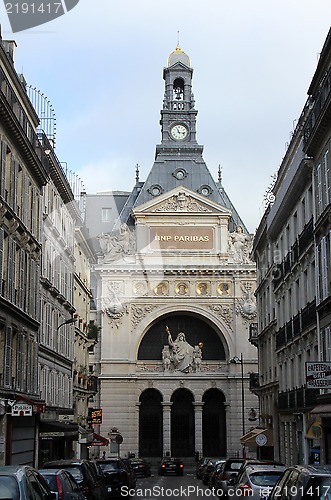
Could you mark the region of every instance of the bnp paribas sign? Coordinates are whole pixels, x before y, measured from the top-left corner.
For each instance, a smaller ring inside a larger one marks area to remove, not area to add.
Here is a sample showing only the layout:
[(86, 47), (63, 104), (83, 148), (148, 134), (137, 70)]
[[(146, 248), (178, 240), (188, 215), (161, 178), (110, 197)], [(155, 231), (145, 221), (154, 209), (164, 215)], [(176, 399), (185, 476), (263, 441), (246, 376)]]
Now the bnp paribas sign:
[(22, 0), (15, 0), (11, 2), (4, 0), (6, 10), (13, 33), (23, 31), (49, 22), (65, 14), (75, 7), (79, 2), (79, 0), (60, 0), (56, 1), (52, 0), (31, 0), (27, 2)]

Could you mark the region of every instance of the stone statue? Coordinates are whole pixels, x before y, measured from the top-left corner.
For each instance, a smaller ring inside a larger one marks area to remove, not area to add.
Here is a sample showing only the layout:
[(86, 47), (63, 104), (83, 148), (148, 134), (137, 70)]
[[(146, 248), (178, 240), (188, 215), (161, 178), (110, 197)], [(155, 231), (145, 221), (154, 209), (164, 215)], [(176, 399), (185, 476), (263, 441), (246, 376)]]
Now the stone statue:
[(252, 237), (244, 233), (244, 228), (240, 225), (238, 225), (235, 231), (229, 234), (229, 252), (233, 255), (233, 259), (235, 263), (243, 264), (250, 262), (249, 255), (252, 241)]
[(173, 363), (174, 369), (179, 371), (186, 372), (193, 371), (193, 357), (194, 349), (186, 340), (184, 332), (180, 332), (175, 340), (172, 339), (171, 334), (167, 326), (166, 328), (168, 335), (168, 341), (170, 348), (171, 355)]
[(163, 366), (165, 371), (169, 371), (171, 366), (171, 356), (169, 348), (169, 346), (165, 346), (162, 352), (162, 356)]

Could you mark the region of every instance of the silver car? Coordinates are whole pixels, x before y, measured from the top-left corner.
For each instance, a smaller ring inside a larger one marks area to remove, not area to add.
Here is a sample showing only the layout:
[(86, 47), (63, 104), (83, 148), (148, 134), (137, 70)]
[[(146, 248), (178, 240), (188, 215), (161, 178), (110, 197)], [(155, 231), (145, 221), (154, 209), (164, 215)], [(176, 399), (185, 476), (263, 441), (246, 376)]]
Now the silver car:
[(8, 466), (0, 466), (0, 498), (6, 500), (51, 500), (56, 498), (55, 494), (51, 492), (45, 479), (33, 467), (25, 465), (10, 465)]
[(286, 469), (286, 467), (282, 465), (264, 465), (260, 464), (258, 465), (248, 465), (237, 478), (233, 485), (229, 485), (228, 495), (230, 496), (230, 488), (232, 488), (231, 495), (235, 497), (235, 498), (248, 497), (253, 500), (264, 500), (268, 498), (276, 482)]

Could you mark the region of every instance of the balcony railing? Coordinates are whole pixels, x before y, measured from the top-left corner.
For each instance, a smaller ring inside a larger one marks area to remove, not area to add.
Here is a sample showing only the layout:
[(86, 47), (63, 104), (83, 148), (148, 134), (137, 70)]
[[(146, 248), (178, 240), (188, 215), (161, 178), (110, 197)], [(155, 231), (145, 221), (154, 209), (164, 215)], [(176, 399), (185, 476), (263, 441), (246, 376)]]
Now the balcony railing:
[(293, 389), (288, 391), (279, 393), (278, 396), (278, 406), (279, 410), (287, 411), (300, 410), (304, 410), (312, 407), (316, 404), (319, 393), (319, 389), (308, 389), (304, 387)]

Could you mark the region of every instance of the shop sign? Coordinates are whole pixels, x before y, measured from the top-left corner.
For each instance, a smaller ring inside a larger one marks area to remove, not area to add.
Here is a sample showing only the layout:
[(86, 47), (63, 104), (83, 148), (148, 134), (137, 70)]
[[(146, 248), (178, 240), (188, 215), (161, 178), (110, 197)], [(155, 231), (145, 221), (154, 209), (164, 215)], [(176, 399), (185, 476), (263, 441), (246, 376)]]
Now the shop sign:
[(307, 388), (331, 388), (331, 362), (306, 362), (306, 384)]
[(102, 409), (89, 409), (89, 423), (91, 423), (93, 425), (98, 424), (102, 424)]
[(18, 403), (13, 404), (11, 408), (11, 415), (14, 416), (24, 417), (25, 416), (32, 416), (32, 405), (26, 403), (20, 402), (16, 402)]

